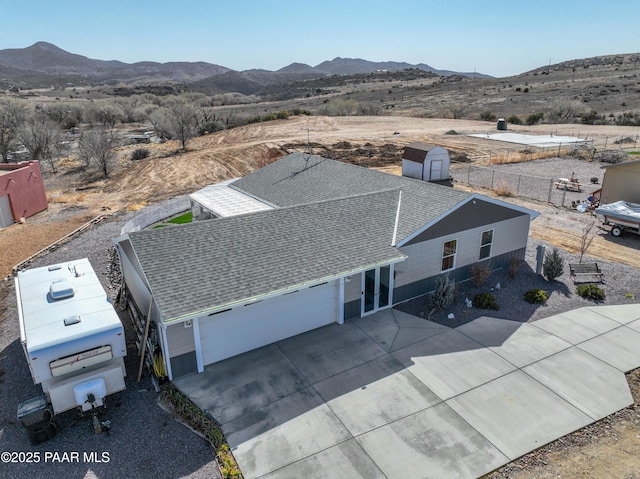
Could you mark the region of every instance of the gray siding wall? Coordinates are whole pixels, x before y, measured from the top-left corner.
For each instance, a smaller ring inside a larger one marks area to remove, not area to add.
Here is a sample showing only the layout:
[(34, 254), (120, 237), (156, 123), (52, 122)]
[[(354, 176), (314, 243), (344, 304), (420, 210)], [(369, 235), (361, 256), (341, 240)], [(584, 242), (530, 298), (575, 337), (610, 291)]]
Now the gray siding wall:
[[(435, 290), (436, 279), (439, 275), (419, 280), (403, 286), (394, 288), (393, 299), (393, 303), (396, 304), (416, 297), (431, 292)], [(491, 266), (493, 271), (507, 267), (512, 259), (517, 259), (524, 262), (526, 247), (523, 248), (491, 258)], [(449, 277), (458, 283), (464, 281), (469, 280), (471, 276), (470, 271), (472, 265), (466, 265), (449, 272)]]
[(196, 351), (184, 354), (171, 358), (171, 368), (173, 380), (174, 379), (184, 375), (197, 372), (197, 365), (196, 354), (195, 352)]
[(347, 320), (361, 317), (361, 301), (362, 300), (358, 299), (344, 304), (344, 319)]
[(195, 351), (195, 342), (193, 330), (193, 327), (189, 328), (185, 328), (183, 323), (175, 324), (167, 326), (166, 334), (167, 338), (169, 357), (172, 358)]
[[(147, 314), (151, 297), (148, 287), (142, 274), (136, 266), (139, 266), (131, 249), (131, 246), (128, 240), (118, 243), (117, 248), (122, 268), (122, 273), (129, 293), (139, 310), (143, 315)], [(158, 319), (158, 311), (154, 308), (153, 318)]]
[(482, 232), (493, 229), (493, 242), (490, 261), (494, 262), (494, 258), (503, 256), (526, 247), (530, 220), (529, 215), (521, 215), (510, 219), (491, 224), (484, 225), (463, 231), (405, 246), (400, 248), (408, 257), (406, 261), (396, 264), (395, 289), (437, 276), (441, 274), (443, 242), (457, 238), (457, 252), (455, 262), (455, 269), (460, 269), (478, 262), (479, 258)]
[(602, 204), (612, 203), (618, 201), (624, 201), (636, 203), (640, 203), (640, 167), (640, 163), (625, 165), (618, 165), (606, 169), (602, 188), (601, 199)]
[(345, 281), (344, 286), (344, 302), (347, 303), (355, 300), (359, 301), (361, 297), (362, 279), (362, 273), (352, 274), (350, 282)]
[(345, 320), (352, 319), (360, 317), (361, 311), (361, 303), (362, 273), (356, 273), (351, 276), (351, 280), (344, 283), (344, 302), (343, 311)]

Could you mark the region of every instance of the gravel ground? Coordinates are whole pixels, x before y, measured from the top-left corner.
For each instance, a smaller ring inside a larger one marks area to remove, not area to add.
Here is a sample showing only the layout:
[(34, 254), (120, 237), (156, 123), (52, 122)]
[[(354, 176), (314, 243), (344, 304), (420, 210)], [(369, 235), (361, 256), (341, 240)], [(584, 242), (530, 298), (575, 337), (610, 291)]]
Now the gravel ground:
[[(109, 434), (94, 435), (90, 426), (89, 417), (79, 417), (74, 410), (57, 416), (58, 430), (56, 437), (33, 447), (16, 415), (19, 402), (42, 393), (40, 386), (33, 385), (20, 343), (13, 280), (0, 282), (0, 452), (39, 453), (40, 463), (0, 463), (0, 477), (16, 479), (47, 478), (191, 478), (220, 478), (212, 448), (207, 441), (192, 432), (157, 405), (158, 398), (148, 377), (143, 377), (140, 383), (136, 383), (138, 361), (129, 317), (122, 317), (127, 332), (128, 344), (126, 390), (108, 398), (104, 419), (112, 420)], [(130, 219), (130, 215), (116, 215), (74, 238), (57, 249), (33, 262), (32, 267), (88, 257), (109, 293), (113, 294), (112, 280), (119, 273), (111, 268), (114, 255), (111, 238), (119, 236), (123, 224)], [(55, 456), (45, 459), (45, 453), (59, 453), (58, 462), (54, 462)], [(94, 453), (96, 457), (85, 460), (84, 453)], [(72, 456), (76, 451), (79, 455), (77, 461)]]
[[(457, 285), (456, 300), (448, 309), (428, 315), (432, 311), (430, 295), (408, 301), (397, 306), (399, 310), (422, 317), (428, 317), (435, 322), (452, 327), (456, 327), (482, 316), (486, 316), (523, 322), (530, 322), (567, 311), (584, 307), (600, 305), (635, 304), (640, 296), (640, 276), (636, 268), (585, 256), (582, 262), (597, 262), (604, 274), (603, 283), (596, 283), (605, 291), (606, 297), (604, 301), (596, 302), (584, 299), (576, 294), (576, 286), (570, 277), (568, 263), (579, 263), (579, 255), (561, 251), (565, 264), (564, 273), (552, 283), (536, 273), (536, 251), (539, 244), (545, 245), (547, 253), (553, 250), (552, 245), (529, 238), (529, 243), (525, 260), (512, 279), (507, 271), (501, 270), (493, 272), (482, 286), (475, 286), (470, 280)], [(472, 300), (475, 295), (484, 292), (493, 292), (500, 310), (484, 310), (473, 307), (467, 307), (465, 299)], [(536, 287), (547, 292), (548, 300), (545, 304), (531, 304), (524, 300), (525, 292)], [(449, 319), (448, 314), (453, 314), (455, 319)]]
[[(527, 162), (499, 164), (494, 164), (484, 168), (469, 168), (470, 164), (454, 163), (451, 167), (451, 173), (454, 179), (464, 184), (468, 183), (476, 187), (505, 189), (516, 195), (541, 201), (549, 201), (553, 204), (558, 205), (570, 206), (572, 202), (586, 200), (589, 195), (601, 187), (604, 174), (602, 167), (609, 164), (596, 161), (589, 161), (572, 158), (551, 157)], [(573, 177), (580, 180), (581, 188), (580, 192), (561, 189), (551, 185), (560, 178), (568, 178)], [(598, 184), (591, 184), (591, 178), (598, 178)]]

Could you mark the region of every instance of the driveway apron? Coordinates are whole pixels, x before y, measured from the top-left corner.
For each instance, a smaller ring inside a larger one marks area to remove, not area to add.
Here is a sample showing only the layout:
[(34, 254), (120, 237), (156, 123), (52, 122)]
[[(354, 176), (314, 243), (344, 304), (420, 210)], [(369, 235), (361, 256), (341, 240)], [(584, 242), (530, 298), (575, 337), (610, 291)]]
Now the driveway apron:
[(633, 403), (624, 373), (640, 366), (640, 306), (634, 305), (583, 308), (529, 323), (483, 317), (453, 329), (392, 309), (346, 323), (326, 326), (206, 367), (204, 372), (178, 378), (173, 384), (219, 422), (245, 478), (478, 478), (545, 444), (607, 416)]

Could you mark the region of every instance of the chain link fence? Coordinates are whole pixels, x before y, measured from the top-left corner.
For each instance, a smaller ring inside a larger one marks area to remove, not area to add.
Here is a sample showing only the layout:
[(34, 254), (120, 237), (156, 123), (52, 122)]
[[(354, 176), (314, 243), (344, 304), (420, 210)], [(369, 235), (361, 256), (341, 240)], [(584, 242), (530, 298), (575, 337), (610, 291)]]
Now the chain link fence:
[[(521, 172), (508, 171), (510, 166), (554, 157), (560, 160), (567, 158), (589, 162), (616, 163), (627, 160), (630, 152), (636, 151), (639, 146), (637, 134), (634, 138), (628, 137), (616, 139), (610, 138), (595, 144), (594, 140), (585, 140), (577, 143), (540, 146), (524, 145), (514, 148), (504, 148), (493, 150), (488, 150), (467, 156), (468, 162), (451, 161), (451, 174), (455, 180), (472, 186), (491, 190), (504, 197), (514, 196), (546, 202), (559, 206), (573, 206), (578, 202), (584, 201), (595, 189), (599, 188), (599, 184), (589, 184), (589, 179), (582, 179), (580, 187), (567, 189), (565, 185), (558, 183), (559, 178), (551, 175), (558, 174), (541, 164), (542, 172), (551, 176), (534, 175)], [(570, 179), (573, 174), (568, 170), (565, 176)], [(590, 180), (597, 182), (597, 177)], [(484, 167), (478, 163), (485, 163)]]
[(457, 163), (452, 163), (452, 173), (455, 180), (465, 183), (471, 186), (492, 190), (502, 196), (514, 196), (559, 204), (555, 201), (562, 200), (555, 197), (554, 192), (554, 179), (544, 177), (527, 175), (499, 170), (490, 167), (486, 167), (469, 164)]

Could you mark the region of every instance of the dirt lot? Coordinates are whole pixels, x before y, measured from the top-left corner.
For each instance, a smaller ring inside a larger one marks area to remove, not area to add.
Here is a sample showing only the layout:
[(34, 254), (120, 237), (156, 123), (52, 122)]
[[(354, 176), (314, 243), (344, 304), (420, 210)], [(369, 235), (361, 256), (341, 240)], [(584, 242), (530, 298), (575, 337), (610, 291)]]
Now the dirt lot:
[[(447, 134), (454, 130), (459, 133), (486, 132), (488, 123), (478, 121), (381, 117), (294, 117), (287, 120), (257, 124), (213, 134), (193, 140), (187, 153), (177, 154), (178, 145), (171, 142), (147, 145), (151, 152), (150, 158), (135, 162), (128, 160), (133, 147), (122, 147), (119, 166), (109, 180), (89, 177), (69, 161), (57, 175), (47, 174), (45, 179), (50, 205), (49, 211), (0, 231), (0, 278), (7, 276), (13, 266), (99, 215), (134, 210), (159, 200), (184, 194), (218, 181), (241, 176), (295, 149), (304, 150), (310, 141), (313, 152), (398, 174), (400, 156), (405, 145), (416, 140), (435, 143), (449, 148), (452, 154), (474, 157), (518, 148), (483, 139)], [(606, 426), (593, 433), (577, 433), (579, 438), (563, 440), (519, 461), (499, 473), (499, 478), (570, 477), (606, 477), (630, 479), (640, 477), (627, 471), (640, 470), (639, 418), (634, 409), (627, 409), (605, 420)], [(583, 227), (593, 220), (589, 216), (545, 203), (514, 198), (503, 198), (542, 213), (531, 225), (531, 236), (574, 253), (579, 250)], [(516, 132), (541, 134), (575, 135), (588, 136), (598, 146), (617, 138), (637, 136), (637, 128), (627, 127), (572, 125), (513, 127)], [(640, 268), (640, 237), (614, 238), (600, 230), (589, 250), (591, 256)], [(634, 398), (640, 400), (639, 380), (633, 376)], [(582, 176), (579, 166), (594, 167), (579, 161), (575, 164), (576, 174)], [(564, 169), (554, 171), (546, 170), (550, 176), (564, 176)], [(467, 188), (461, 181), (455, 187)]]

